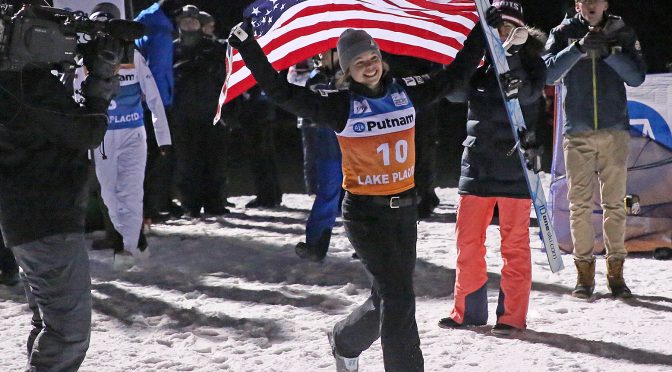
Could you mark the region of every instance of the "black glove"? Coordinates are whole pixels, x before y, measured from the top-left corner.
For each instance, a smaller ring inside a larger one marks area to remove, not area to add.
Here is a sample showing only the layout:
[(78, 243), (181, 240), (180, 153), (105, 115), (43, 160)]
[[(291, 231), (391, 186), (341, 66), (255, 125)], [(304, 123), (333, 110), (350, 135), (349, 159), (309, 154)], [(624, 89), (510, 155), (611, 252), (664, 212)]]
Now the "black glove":
[(490, 6), (486, 11), (485, 18), (486, 18), (486, 22), (489, 26), (494, 28), (497, 29), (503, 24), (502, 11), (494, 6)]
[(609, 55), (609, 47), (611, 40), (603, 32), (599, 31), (589, 31), (583, 38), (578, 41), (579, 48), (582, 52), (587, 53), (592, 57), (596, 57), (603, 58)]
[(539, 173), (541, 169), (541, 156), (544, 150), (542, 145), (537, 142), (536, 134), (534, 130), (528, 130), (524, 129), (518, 132), (519, 136), (520, 146), (523, 151), (527, 168), (535, 173)]
[(523, 80), (519, 78), (515, 77), (509, 72), (500, 75), (500, 80), (503, 88), (506, 94), (506, 98), (509, 100), (512, 99), (517, 98), (518, 94), (518, 90), (523, 84)]
[(86, 107), (102, 112), (106, 112), (110, 102), (118, 93), (120, 88), (120, 82), (118, 74), (108, 79), (102, 79), (90, 74), (82, 84), (81, 94), (85, 99), (85, 103)]
[(159, 146), (159, 148), (161, 156), (167, 156), (171, 154), (172, 152), (172, 145), (161, 145), (163, 146)]
[(616, 51), (621, 53), (623, 50), (627, 50), (632, 47), (632, 40), (637, 38), (633, 34), (633, 30), (624, 30), (616, 33), (613, 38), (612, 42), (610, 46), (612, 53)]
[(228, 40), (230, 46), (236, 49), (248, 42), (249, 42), (254, 38), (252, 22), (250, 18), (246, 18), (244, 21), (238, 24), (232, 28)]

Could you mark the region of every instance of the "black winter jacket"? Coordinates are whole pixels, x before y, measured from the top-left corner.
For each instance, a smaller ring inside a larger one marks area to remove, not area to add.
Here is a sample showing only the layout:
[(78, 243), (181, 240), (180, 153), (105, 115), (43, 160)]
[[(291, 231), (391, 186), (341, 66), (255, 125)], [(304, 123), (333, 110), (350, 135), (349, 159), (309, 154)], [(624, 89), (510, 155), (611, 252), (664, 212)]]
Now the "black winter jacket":
[(85, 186), (88, 176), (88, 163), (86, 150), (98, 146), (102, 140), (107, 128), (106, 108), (88, 109), (75, 103), (67, 89), (48, 71), (36, 68), (19, 72), (0, 71), (0, 157), (0, 224), (6, 245), (10, 247), (37, 240), (54, 234), (83, 232), (86, 197)]
[[(487, 63), (475, 71), (469, 83), (450, 97), (451, 100), (468, 102), (467, 137), (463, 143), (465, 147), (462, 158), (461, 171), (458, 188), (460, 194), (471, 194), (481, 196), (498, 196), (520, 198), (530, 198), (518, 153), (513, 150), (515, 142), (502, 97), (494, 68)], [(512, 75), (523, 80), (523, 86), (519, 88), (518, 96), (528, 130), (534, 130), (540, 118), (541, 110), (543, 106), (542, 93), (546, 81), (545, 66), (541, 57), (545, 40), (543, 32), (530, 28), (530, 36), (524, 47), (517, 53), (507, 58)]]
[(627, 130), (629, 126), (626, 92), (624, 83), (630, 86), (639, 86), (645, 81), (646, 67), (639, 42), (633, 29), (625, 24), (621, 18), (613, 15), (606, 17), (602, 28), (606, 34), (614, 39), (614, 47), (618, 47), (622, 50), (613, 49), (608, 57), (594, 60), (582, 53), (576, 45), (577, 41), (584, 37), (588, 31), (588, 23), (578, 14), (574, 17), (564, 19), (560, 25), (552, 30), (547, 45), (547, 54), (544, 59), (548, 67), (547, 84), (553, 84), (563, 79), (567, 91), (565, 102), (565, 117), (564, 132), (571, 134), (590, 130), (607, 129)]
[(226, 56), (226, 46), (215, 40), (203, 37), (194, 47), (187, 47), (183, 45), (180, 39), (174, 40), (174, 63), (173, 68), (175, 81), (174, 86), (173, 106), (175, 107), (176, 124), (194, 127), (202, 127), (210, 124), (216, 112), (219, 96), (226, 74), (225, 60)]

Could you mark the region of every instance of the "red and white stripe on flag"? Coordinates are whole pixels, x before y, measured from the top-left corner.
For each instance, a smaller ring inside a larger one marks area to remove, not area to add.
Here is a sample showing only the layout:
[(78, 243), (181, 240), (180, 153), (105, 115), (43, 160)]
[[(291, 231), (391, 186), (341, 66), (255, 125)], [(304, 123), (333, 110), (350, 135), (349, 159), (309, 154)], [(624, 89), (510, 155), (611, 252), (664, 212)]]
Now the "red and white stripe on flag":
[[(389, 53), (412, 56), (444, 64), (450, 64), (462, 46), (468, 34), (479, 21), (474, 2), (469, 0), (330, 0), (307, 0), (295, 4), (285, 10), (266, 33), (257, 39), (275, 69), (280, 71), (322, 52), (335, 47), (340, 34), (348, 28), (364, 29), (377, 41), (381, 49)], [(219, 121), (222, 106), (252, 87), (256, 82), (237, 51), (228, 54), (227, 66), (229, 73), (220, 94), (215, 123)]]

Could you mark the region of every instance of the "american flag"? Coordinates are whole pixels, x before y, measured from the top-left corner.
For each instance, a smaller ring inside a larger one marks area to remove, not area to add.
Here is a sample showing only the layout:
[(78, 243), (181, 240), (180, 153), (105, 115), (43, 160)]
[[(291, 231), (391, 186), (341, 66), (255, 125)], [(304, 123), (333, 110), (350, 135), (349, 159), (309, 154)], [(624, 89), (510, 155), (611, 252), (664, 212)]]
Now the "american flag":
[[(348, 28), (364, 29), (377, 41), (381, 49), (390, 53), (417, 57), (443, 64), (450, 64), (462, 46), (466, 37), (479, 20), (473, 0), (258, 0), (245, 9), (243, 16), (251, 18), (254, 29), (254, 34), (275, 69), (279, 71), (322, 52), (335, 47), (340, 34)], [(250, 88), (256, 83), (237, 51), (230, 50), (227, 59), (228, 74), (220, 96), (215, 123), (219, 121), (222, 106)]]

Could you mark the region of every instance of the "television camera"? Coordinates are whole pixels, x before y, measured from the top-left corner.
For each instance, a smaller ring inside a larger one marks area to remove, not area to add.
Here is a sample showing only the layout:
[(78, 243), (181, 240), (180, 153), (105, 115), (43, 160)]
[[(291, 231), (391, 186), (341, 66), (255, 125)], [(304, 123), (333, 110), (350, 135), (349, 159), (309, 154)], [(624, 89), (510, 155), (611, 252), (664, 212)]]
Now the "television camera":
[(103, 21), (91, 20), (82, 12), (31, 4), (24, 1), (22, 5), (0, 4), (0, 71), (20, 71), (27, 65), (38, 65), (64, 72), (72, 72), (77, 66), (76, 57), (82, 56), (89, 71), (103, 78), (115, 76), (122, 50), (144, 34), (144, 27), (141, 23), (119, 19)]

